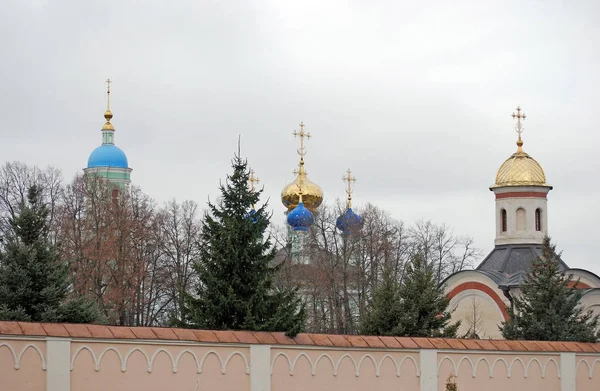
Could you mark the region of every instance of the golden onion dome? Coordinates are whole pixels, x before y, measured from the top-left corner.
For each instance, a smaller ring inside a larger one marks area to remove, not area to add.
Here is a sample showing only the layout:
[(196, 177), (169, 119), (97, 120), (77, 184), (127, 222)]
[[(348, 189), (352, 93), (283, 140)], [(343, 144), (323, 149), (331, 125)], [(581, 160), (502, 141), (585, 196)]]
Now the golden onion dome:
[(310, 181), (302, 168), (294, 181), (283, 188), (281, 195), (281, 199), (284, 206), (290, 211), (294, 209), (298, 205), (300, 197), (300, 189), (302, 189), (302, 198), (304, 206), (312, 212), (315, 212), (322, 202), (323, 200), (323, 191), (318, 185)]
[(497, 173), (495, 183), (490, 189), (502, 187), (530, 186), (553, 187), (546, 183), (546, 179), (544, 171), (540, 164), (528, 154), (524, 152), (522, 148), (523, 143), (520, 139), (517, 143), (518, 151), (513, 154), (502, 164)]

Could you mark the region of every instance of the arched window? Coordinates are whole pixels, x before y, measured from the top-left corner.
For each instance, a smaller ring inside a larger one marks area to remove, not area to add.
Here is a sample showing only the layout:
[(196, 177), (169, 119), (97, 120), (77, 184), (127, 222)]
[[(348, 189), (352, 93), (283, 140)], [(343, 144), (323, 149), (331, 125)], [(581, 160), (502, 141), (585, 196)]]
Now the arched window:
[(542, 212), (540, 208), (537, 208), (535, 212), (535, 227), (536, 231), (540, 231), (542, 230), (541, 219)]
[(501, 230), (502, 232), (506, 232), (507, 230), (507, 213), (505, 209), (502, 209), (501, 212)]
[(526, 226), (526, 213), (524, 209), (522, 208), (518, 208), (516, 212), (516, 225), (517, 231), (524, 231)]

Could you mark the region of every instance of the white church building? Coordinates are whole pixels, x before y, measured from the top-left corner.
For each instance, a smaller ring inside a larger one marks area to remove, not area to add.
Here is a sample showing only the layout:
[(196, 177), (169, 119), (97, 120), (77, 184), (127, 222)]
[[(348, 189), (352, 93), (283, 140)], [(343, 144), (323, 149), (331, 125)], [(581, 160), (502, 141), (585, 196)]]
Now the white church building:
[[(495, 217), (496, 230), (495, 247), (479, 265), (475, 270), (464, 270), (450, 276), (443, 282), (450, 301), (449, 308), (454, 310), (452, 319), (462, 321), (459, 334), (464, 334), (471, 329), (481, 338), (502, 338), (499, 328), (500, 323), (508, 318), (506, 307), (511, 305), (513, 298), (520, 293), (520, 288), (532, 263), (541, 253), (543, 240), (548, 232), (549, 213), (547, 196), (552, 187), (547, 183), (545, 174), (540, 164), (523, 150), (522, 134), (522, 121), (526, 118), (519, 107), (513, 115), (517, 122), (516, 129), (518, 133), (517, 150), (500, 167), (497, 173), (495, 183), (489, 188), (495, 195)], [(573, 280), (579, 280), (578, 288), (585, 291), (582, 300), (582, 306), (600, 314), (600, 277), (590, 271), (570, 267), (561, 260), (561, 266), (565, 273), (573, 276)]]

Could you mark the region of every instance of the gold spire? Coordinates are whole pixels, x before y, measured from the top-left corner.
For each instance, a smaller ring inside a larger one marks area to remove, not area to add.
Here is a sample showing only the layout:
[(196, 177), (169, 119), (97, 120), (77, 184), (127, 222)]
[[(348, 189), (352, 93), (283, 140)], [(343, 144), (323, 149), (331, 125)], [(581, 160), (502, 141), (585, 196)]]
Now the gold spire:
[[(259, 183), (261, 181), (260, 180), (256, 175), (255, 177), (255, 173), (253, 169), (250, 169), (249, 177), (248, 181), (250, 184), (250, 191), (254, 193), (255, 187), (254, 185)], [(252, 205), (252, 209), (255, 209), (255, 205), (253, 203)]]
[(356, 178), (351, 176), (351, 171), (349, 168), (347, 171), (347, 175), (342, 177), (342, 181), (347, 182), (347, 187), (346, 191), (347, 195), (347, 208), (351, 208), (352, 196), (352, 192), (351, 183), (356, 181)]
[(522, 146), (523, 146), (523, 142), (521, 136), (523, 129), (521, 121), (521, 120), (525, 121), (526, 117), (525, 113), (521, 113), (521, 110), (520, 106), (517, 106), (516, 110), (517, 111), (512, 113), (512, 117), (517, 120), (517, 123), (515, 127), (516, 131), (518, 134), (518, 139), (517, 143), (518, 149), (517, 153), (523, 153)]
[(111, 122), (113, 115), (110, 109), (110, 87), (111, 81), (112, 80), (108, 79), (106, 80), (107, 86), (107, 108), (104, 114), (104, 116), (106, 120), (106, 122), (103, 127), (102, 130), (110, 130), (114, 131), (114, 128)]

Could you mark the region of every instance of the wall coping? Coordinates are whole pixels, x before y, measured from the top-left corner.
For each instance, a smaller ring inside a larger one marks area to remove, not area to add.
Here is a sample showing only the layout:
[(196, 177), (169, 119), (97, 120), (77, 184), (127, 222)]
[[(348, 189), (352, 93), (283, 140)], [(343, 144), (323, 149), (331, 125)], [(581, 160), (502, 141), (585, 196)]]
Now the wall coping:
[(355, 335), (335, 335), (302, 333), (291, 339), (281, 332), (224, 331), (153, 327), (134, 327), (82, 324), (40, 323), (0, 321), (0, 336), (84, 338), (114, 340), (140, 340), (179, 341), (209, 343), (229, 343), (308, 346), (383, 349), (387, 348), (402, 349), (474, 350), (534, 352), (551, 352), (600, 353), (600, 343), (533, 341), (516, 341), (481, 339), (462, 339), (391, 337)]

